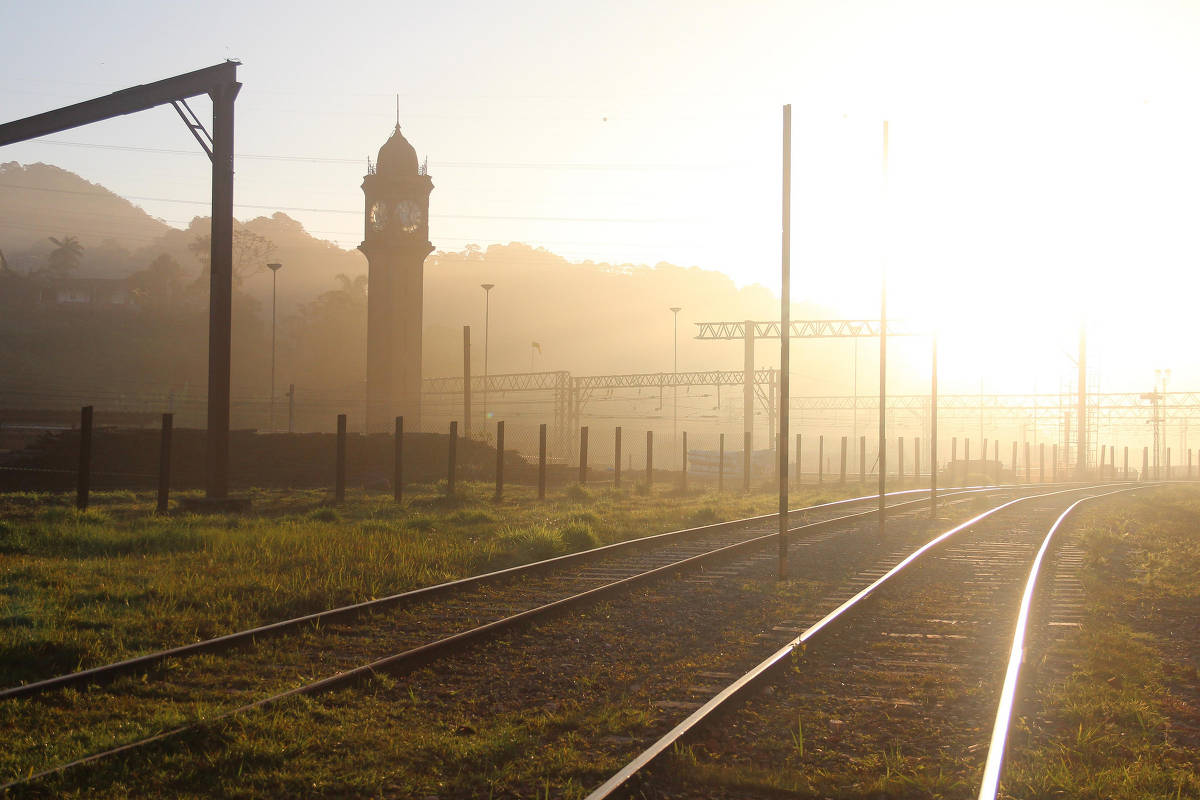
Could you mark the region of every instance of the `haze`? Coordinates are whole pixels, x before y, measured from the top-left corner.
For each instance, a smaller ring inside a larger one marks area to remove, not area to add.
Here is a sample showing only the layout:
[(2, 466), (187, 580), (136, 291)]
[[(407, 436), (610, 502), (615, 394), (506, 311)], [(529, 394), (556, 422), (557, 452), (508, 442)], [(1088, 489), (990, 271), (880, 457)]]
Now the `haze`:
[[(436, 182), (430, 239), (445, 252), (516, 240), (569, 258), (633, 264), (669, 263), (723, 271), (741, 285), (778, 286), (778, 107), (790, 101), (795, 112), (794, 298), (827, 308), (830, 316), (874, 316), (882, 244), (888, 251), (893, 316), (944, 330), (947, 389), (974, 390), (985, 371), (988, 391), (1056, 390), (1072, 369), (1065, 356), (1085, 315), (1093, 334), (1103, 390), (1147, 390), (1153, 367), (1173, 366), (1177, 387), (1195, 383), (1182, 334), (1195, 290), (1196, 243), (1190, 234), (1199, 164), (1188, 140), (1197, 118), (1189, 93), (1197, 71), (1197, 8), (1184, 3), (756, 3), (361, 4), (352, 15), (319, 4), (214, 4), (192, 8), (136, 3), (74, 8), (69, 16), (25, 3), (0, 10), (3, 27), (15, 33), (0, 86), (7, 120), (231, 57), (244, 61), (238, 125), (237, 215), (244, 220), (282, 209), (315, 235), (351, 249), (361, 240), (361, 174), (393, 123), (398, 92), (403, 130), (429, 160)], [(179, 228), (207, 209), (207, 164), (169, 107), (5, 149), (4, 161), (54, 163), (107, 187)], [(880, 126), (885, 118), (892, 126), (890, 210), (886, 226), (880, 214)], [(44, 59), (70, 41), (71, 59)], [(482, 324), (475, 308), (459, 322)]]

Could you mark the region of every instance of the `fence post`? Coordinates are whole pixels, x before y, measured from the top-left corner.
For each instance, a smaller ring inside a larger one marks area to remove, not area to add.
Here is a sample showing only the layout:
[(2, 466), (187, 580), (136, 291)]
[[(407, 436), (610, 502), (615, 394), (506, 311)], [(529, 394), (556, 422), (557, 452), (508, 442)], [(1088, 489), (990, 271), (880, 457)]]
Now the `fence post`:
[(752, 435), (750, 431), (744, 431), (743, 454), (743, 491), (747, 493), (750, 491), (751, 483), (751, 459)]
[(1129, 479), (1129, 450), (1128, 446), (1124, 446), (1123, 451), (1123, 473), (1124, 479), (1127, 483)]
[(1142, 481), (1146, 481), (1149, 469), (1148, 447), (1143, 447), (1143, 454), (1142, 469), (1140, 479)]
[(802, 460), (801, 456), (802, 452), (802, 435), (798, 433), (794, 436), (796, 441), (795, 448), (796, 455), (795, 458), (795, 467), (796, 485), (799, 486), (802, 484), (802, 475), (801, 468)]
[(170, 465), (173, 423), (173, 413), (168, 413), (162, 414), (160, 443), (160, 456), (158, 482), (157, 507), (157, 513), (166, 513), (168, 509), (170, 486)]
[(1026, 483), (1032, 483), (1032, 465), (1030, 459), (1030, 453), (1029, 444), (1026, 440), (1024, 444), (1024, 457), (1025, 463)]
[(616, 426), (614, 437), (614, 488), (620, 487), (621, 479), (621, 470), (622, 426)]
[(1046, 476), (1045, 473), (1045, 453), (1044, 442), (1039, 442), (1039, 483), (1045, 483)]
[(823, 483), (824, 462), (823, 447), (823, 435), (818, 435), (818, 485), (822, 485)]
[(80, 435), (80, 444), (77, 483), (77, 496), (76, 505), (79, 510), (86, 510), (88, 505), (90, 482), (90, 470), (92, 443), (93, 406), (83, 406), (81, 410)]
[(579, 463), (578, 482), (582, 485), (586, 483), (588, 471), (588, 436), (589, 430), (587, 426), (580, 427)]
[(648, 430), (646, 434), (646, 480), (647, 492), (649, 493), (652, 487), (653, 481), (653, 431)]
[(682, 435), (682, 449), (683, 447), (681, 474), (681, 492), (686, 493), (687, 489), (687, 432), (683, 430)]
[(949, 476), (951, 481), (958, 482), (957, 451), (957, 437), (952, 437), (952, 441), (950, 467)]
[(724, 486), (725, 445), (725, 434), (720, 432), (719, 437), (718, 475), (718, 493), (723, 492)]
[(546, 472), (547, 450), (547, 425), (543, 422), (539, 427), (539, 456), (538, 479), (538, 499), (544, 499), (546, 491)]
[(1052, 479), (1056, 484), (1058, 481), (1058, 446), (1056, 442), (1052, 447)]
[(921, 463), (921, 442), (920, 437), (914, 437), (914, 478), (918, 485), (920, 481)]
[(448, 442), (448, 458), (447, 491), (448, 496), (452, 496), (455, 492), (456, 484), (457, 438), (458, 438), (458, 421), (451, 421), (450, 424)]
[(840, 471), (839, 484), (844, 486), (846, 482), (847, 462), (847, 457), (848, 437), (842, 436), (840, 440)]
[(338, 414), (337, 419), (335, 477), (335, 503), (344, 503), (345, 496), (346, 474), (346, 448), (347, 414)]
[(499, 501), (502, 497), (504, 482), (504, 421), (497, 421), (496, 440), (497, 457), (496, 460), (496, 486), (494, 500)]
[(866, 436), (860, 436), (859, 447), (859, 462), (860, 484), (866, 484)]
[(904, 474), (904, 437), (898, 437), (897, 458), (897, 470), (898, 488), (903, 488)]
[(403, 492), (403, 416), (396, 416), (394, 423), (394, 449), (393, 484), (394, 502), (398, 503), (402, 502)]

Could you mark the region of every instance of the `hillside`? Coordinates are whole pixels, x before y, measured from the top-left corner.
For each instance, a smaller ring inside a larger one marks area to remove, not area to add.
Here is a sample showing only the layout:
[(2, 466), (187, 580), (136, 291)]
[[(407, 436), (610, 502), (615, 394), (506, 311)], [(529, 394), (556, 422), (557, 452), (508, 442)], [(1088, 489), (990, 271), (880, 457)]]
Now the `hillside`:
[(105, 254), (113, 248), (101, 248), (108, 239), (124, 250), (135, 250), (156, 241), (172, 229), (167, 224), (152, 217), (129, 201), (75, 174), (52, 165), (37, 163), (24, 166), (16, 162), (0, 163), (0, 248), (14, 268), (24, 272), (51, 249), (47, 236), (75, 235), (90, 252), (91, 274), (102, 274), (118, 267)]
[[(0, 395), (36, 396), (76, 389), (138, 395), (191, 392), (205, 386), (208, 218), (196, 217), (185, 230), (169, 227), (104, 188), (54, 166), (9, 164), (0, 168), (0, 208), (5, 209), (0, 244), (13, 271), (0, 298), (6, 307), (2, 335)], [(653, 266), (571, 262), (551, 252), (521, 243), (436, 251), (427, 259), (425, 274), (425, 375), (460, 375), (462, 367), (462, 325), (473, 326), (473, 371), (483, 372), (484, 298), (480, 283), (492, 283), (488, 360), (492, 373), (564, 369), (576, 374), (669, 371), (674, 364), (673, 306), (679, 306), (678, 367), (680, 371), (741, 368), (741, 342), (696, 342), (693, 322), (771, 318), (778, 314), (778, 298), (760, 285), (740, 288), (724, 273), (661, 263)], [(308, 397), (360, 394), (365, 368), (366, 257), (310, 235), (298, 221), (278, 212), (235, 224), (234, 396), (261, 397), (269, 371), (271, 275), (265, 263), (280, 261), (277, 385), (297, 384)], [(49, 244), (46, 236), (76, 235), (84, 248), (76, 275), (130, 278), (142, 287), (136, 308), (81, 315), (82, 308), (32, 305), (17, 298), (37, 298)], [(804, 349), (803, 392), (842, 391), (848, 349), (830, 343)], [(779, 349), (766, 341), (756, 349), (759, 367), (775, 363)], [(796, 303), (794, 316), (830, 317), (836, 314), (813, 304)]]

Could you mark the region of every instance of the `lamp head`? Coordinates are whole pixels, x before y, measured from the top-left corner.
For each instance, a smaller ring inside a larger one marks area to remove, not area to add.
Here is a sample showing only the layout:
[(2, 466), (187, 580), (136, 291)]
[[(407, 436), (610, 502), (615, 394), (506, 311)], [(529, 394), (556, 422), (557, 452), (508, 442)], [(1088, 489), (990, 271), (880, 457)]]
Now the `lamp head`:
[(282, 263), (268, 263), (267, 266), (272, 272), (277, 272), (282, 267)]

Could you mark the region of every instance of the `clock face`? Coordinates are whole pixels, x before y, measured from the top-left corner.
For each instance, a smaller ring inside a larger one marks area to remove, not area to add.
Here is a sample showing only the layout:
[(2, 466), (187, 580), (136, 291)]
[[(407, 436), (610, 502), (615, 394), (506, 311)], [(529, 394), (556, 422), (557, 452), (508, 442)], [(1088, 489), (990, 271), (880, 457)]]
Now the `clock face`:
[(377, 231), (382, 230), (386, 224), (387, 220), (387, 208), (385, 204), (381, 202), (376, 202), (371, 207), (369, 214), (369, 222), (372, 228)]
[(396, 203), (393, 209), (393, 215), (397, 220), (401, 230), (406, 233), (415, 233), (423, 222), (423, 211), (418, 204), (410, 200), (403, 200)]

